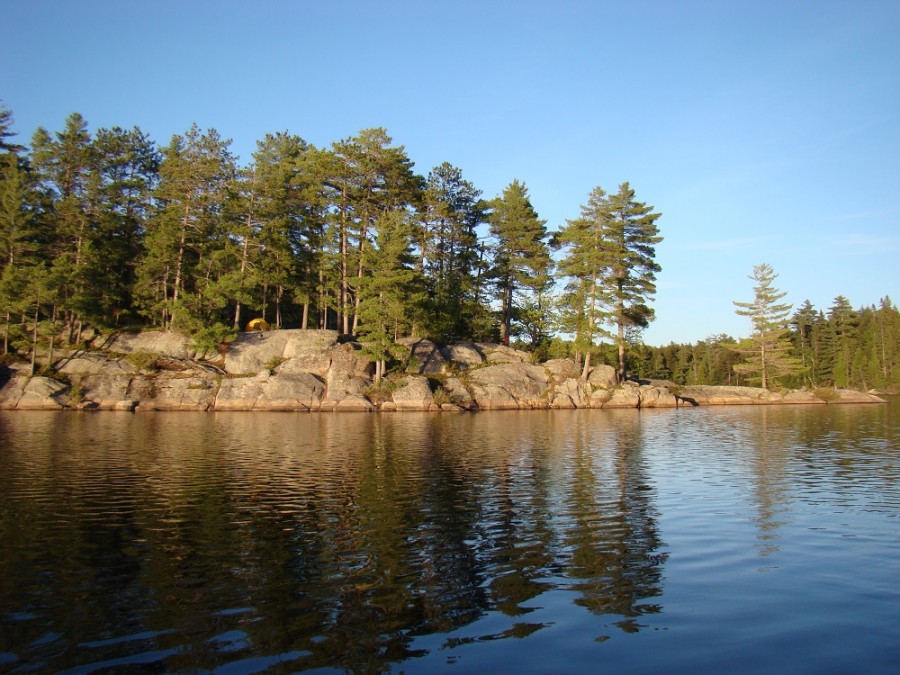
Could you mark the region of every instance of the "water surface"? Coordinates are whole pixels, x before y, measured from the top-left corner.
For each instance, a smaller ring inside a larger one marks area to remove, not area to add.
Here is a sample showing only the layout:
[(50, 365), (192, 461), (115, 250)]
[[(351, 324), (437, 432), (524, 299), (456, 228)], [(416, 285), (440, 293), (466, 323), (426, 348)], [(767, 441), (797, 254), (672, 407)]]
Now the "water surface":
[(900, 668), (900, 479), (897, 403), (888, 405), (743, 407), (663, 410), (501, 412), (470, 414), (60, 413), (0, 412), (0, 670), (11, 672), (293, 672), (470, 672), (491, 669), (524, 672), (896, 673)]

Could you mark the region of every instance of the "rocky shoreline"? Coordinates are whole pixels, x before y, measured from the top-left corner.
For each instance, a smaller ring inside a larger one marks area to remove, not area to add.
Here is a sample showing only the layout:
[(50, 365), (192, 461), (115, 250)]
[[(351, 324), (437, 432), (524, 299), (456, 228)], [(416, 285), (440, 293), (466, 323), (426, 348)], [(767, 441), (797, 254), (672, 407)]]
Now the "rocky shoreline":
[(594, 367), (584, 382), (573, 360), (561, 358), (534, 365), (528, 353), (491, 343), (461, 343), (442, 348), (427, 340), (404, 339), (411, 351), (404, 376), (373, 384), (371, 363), (356, 342), (342, 342), (337, 332), (317, 330), (282, 330), (240, 334), (223, 353), (196, 353), (187, 337), (167, 332), (122, 333), (95, 337), (86, 349), (65, 353), (56, 362), (57, 377), (28, 376), (26, 368), (13, 366), (0, 370), (0, 409), (30, 410), (213, 411), (448, 411), (601, 408), (666, 408), (723, 405), (877, 403), (885, 401), (869, 393), (828, 389), (828, 397), (808, 391), (774, 392), (752, 387), (704, 386), (680, 387), (668, 382), (617, 382), (615, 370), (606, 364)]

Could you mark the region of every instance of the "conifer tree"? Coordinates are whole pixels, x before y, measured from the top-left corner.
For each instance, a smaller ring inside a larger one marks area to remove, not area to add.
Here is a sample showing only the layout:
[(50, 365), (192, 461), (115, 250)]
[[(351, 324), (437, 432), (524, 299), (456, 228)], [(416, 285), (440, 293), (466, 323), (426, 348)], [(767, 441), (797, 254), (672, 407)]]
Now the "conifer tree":
[(819, 381), (821, 341), (821, 314), (815, 309), (810, 301), (806, 300), (796, 311), (791, 319), (791, 324), (794, 328), (794, 352), (802, 365), (806, 376), (811, 384), (816, 385)]
[(334, 144), (332, 150), (332, 173), (327, 182), (333, 194), (339, 255), (341, 331), (345, 333), (354, 333), (359, 323), (358, 308), (362, 299), (360, 281), (368, 272), (367, 254), (375, 222), (384, 213), (399, 208), (412, 208), (420, 198), (423, 180), (413, 172), (411, 163), (403, 146), (391, 146), (392, 140), (384, 128), (363, 129), (357, 136)]
[(14, 120), (12, 112), (6, 108), (1, 99), (0, 102), (0, 154), (12, 153), (18, 155), (26, 149), (19, 144), (13, 143), (10, 139), (17, 134), (12, 129)]
[(624, 380), (627, 376), (626, 347), (630, 330), (645, 328), (654, 317), (654, 311), (648, 304), (656, 292), (656, 274), (662, 269), (655, 261), (655, 246), (662, 241), (656, 222), (662, 214), (653, 212), (653, 207), (643, 202), (636, 201), (634, 191), (626, 181), (619, 186), (619, 191), (609, 198), (609, 221), (603, 224), (610, 257), (604, 281), (609, 291), (611, 310), (611, 322), (616, 328), (615, 342), (617, 347), (620, 379)]
[(67, 116), (64, 129), (51, 136), (44, 128), (38, 128), (33, 135), (31, 159), (42, 190), (50, 197), (43, 218), (52, 233), (52, 243), (47, 257), (52, 260), (53, 274), (58, 292), (58, 302), (66, 317), (70, 340), (76, 337), (76, 325), (81, 327), (84, 314), (93, 314), (95, 309), (91, 292), (91, 276), (90, 262), (96, 235), (92, 223), (88, 192), (92, 169), (96, 166), (92, 141), (85, 119), (78, 112)]
[(490, 229), (493, 239), (493, 267), (492, 274), (501, 308), (500, 339), (505, 345), (510, 343), (513, 321), (520, 303), (517, 295), (523, 293), (532, 296), (547, 285), (552, 267), (547, 241), (546, 221), (540, 219), (530, 201), (527, 189), (524, 184), (515, 179), (491, 204)]
[[(594, 349), (594, 339), (597, 334), (613, 336), (617, 349), (619, 378), (624, 380), (627, 375), (626, 348), (634, 331), (646, 327), (655, 315), (648, 304), (656, 293), (655, 278), (661, 267), (655, 262), (655, 247), (661, 240), (656, 222), (661, 214), (652, 212), (654, 208), (636, 200), (634, 191), (627, 182), (620, 185), (617, 194), (609, 195), (600, 187), (594, 188), (582, 210), (581, 217), (572, 221), (557, 234), (556, 242), (567, 249), (559, 267), (569, 279), (569, 315), (577, 322), (568, 328), (575, 331), (579, 345), (587, 352), (583, 375), (587, 376), (590, 352)], [(602, 328), (603, 323), (614, 328), (614, 332)]]
[(553, 243), (556, 248), (565, 250), (558, 264), (558, 272), (568, 280), (562, 300), (565, 308), (561, 315), (563, 329), (574, 335), (576, 349), (585, 355), (581, 379), (586, 379), (590, 369), (591, 354), (596, 350), (594, 342), (598, 335), (612, 335), (602, 327), (609, 316), (610, 295), (604, 281), (610, 262), (605, 226), (610, 217), (607, 195), (603, 188), (597, 187), (590, 193), (587, 204), (581, 207), (581, 217), (570, 221), (554, 236)]
[(230, 141), (222, 139), (214, 128), (202, 134), (196, 123), (184, 136), (175, 135), (167, 147), (163, 149), (159, 184), (155, 193), (159, 209), (148, 224), (145, 255), (139, 265), (137, 291), (142, 311), (149, 317), (156, 317), (164, 328), (181, 328), (190, 331), (210, 321), (216, 311), (222, 309), (226, 300), (219, 293), (208, 293), (213, 275), (221, 273), (219, 256), (213, 255), (224, 248), (227, 230), (224, 214), (227, 191), (235, 176), (235, 161), (229, 150)]
[(407, 326), (411, 311), (416, 303), (422, 300), (421, 283), (417, 283), (418, 275), (412, 266), (411, 243), (412, 229), (409, 222), (409, 216), (404, 210), (396, 209), (381, 216), (376, 222), (377, 237), (369, 252), (369, 267), (371, 273), (358, 281), (361, 293), (359, 333), (366, 351), (376, 362), (375, 381), (380, 381), (386, 371), (386, 363), (389, 358), (403, 356), (405, 348), (397, 344), (396, 340)]
[(486, 220), (485, 206), (480, 193), (469, 181), (463, 179), (459, 169), (445, 162), (431, 171), (427, 178), (423, 201), (421, 224), (418, 239), (418, 268), (427, 280), (429, 300), (424, 320), (428, 334), (439, 340), (449, 340), (470, 337), (475, 331), (474, 320), (482, 311), (477, 302), (479, 249), (477, 237), (477, 227)]
[(858, 318), (846, 296), (839, 295), (834, 299), (827, 316), (828, 338), (828, 351), (830, 358), (830, 367), (831, 381), (836, 388), (845, 388), (851, 386), (852, 359), (856, 338), (856, 330), (858, 326)]
[(734, 369), (736, 373), (747, 375), (752, 379), (760, 381), (762, 388), (767, 389), (778, 377), (796, 374), (802, 370), (802, 366), (796, 358), (789, 355), (791, 346), (787, 336), (787, 319), (790, 314), (792, 305), (788, 303), (778, 303), (788, 294), (773, 287), (773, 282), (778, 276), (770, 265), (764, 263), (754, 267), (754, 274), (748, 278), (757, 282), (754, 288), (755, 299), (750, 302), (733, 301), (738, 315), (750, 317), (752, 325), (752, 332), (750, 337), (737, 345), (736, 350), (746, 355), (747, 362), (735, 365)]

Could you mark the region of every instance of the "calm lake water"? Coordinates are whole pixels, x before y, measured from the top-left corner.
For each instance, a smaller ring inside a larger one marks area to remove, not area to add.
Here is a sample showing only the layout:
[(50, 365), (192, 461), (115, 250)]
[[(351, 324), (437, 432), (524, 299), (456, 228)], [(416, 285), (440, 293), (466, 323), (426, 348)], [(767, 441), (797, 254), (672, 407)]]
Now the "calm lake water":
[(872, 673), (900, 673), (900, 400), (886, 405), (735, 407), (665, 410), (495, 412), (471, 414), (0, 413), (0, 672), (335, 672)]

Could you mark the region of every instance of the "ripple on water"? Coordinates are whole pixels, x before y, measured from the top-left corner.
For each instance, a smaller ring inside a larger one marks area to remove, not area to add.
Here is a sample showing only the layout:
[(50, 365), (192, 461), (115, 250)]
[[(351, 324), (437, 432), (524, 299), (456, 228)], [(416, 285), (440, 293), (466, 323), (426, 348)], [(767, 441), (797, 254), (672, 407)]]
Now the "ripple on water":
[(450, 416), (298, 415), (3, 416), (0, 462), (0, 587), (4, 599), (2, 664), (64, 672), (140, 668), (178, 671), (257, 672), (269, 669), (400, 670), (426, 673), (449, 667), (535, 670), (607, 668), (688, 672), (707, 670), (809, 670), (793, 653), (828, 654), (809, 663), (841, 669), (864, 654), (869, 672), (887, 672), (897, 640), (894, 560), (900, 559), (897, 519), (900, 497), (894, 427), (875, 426), (876, 410), (756, 410), (568, 411)]

